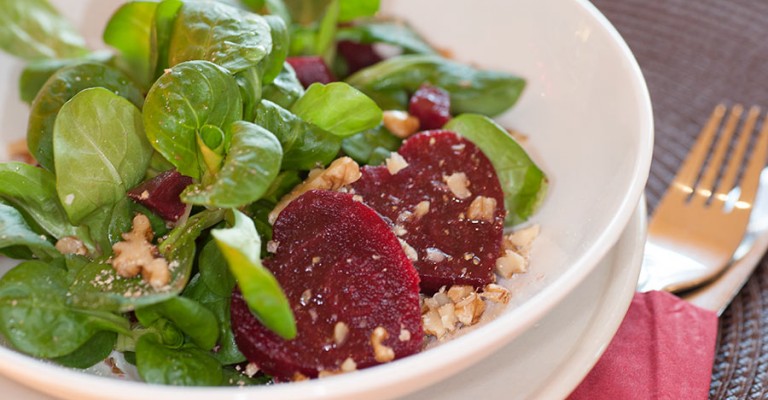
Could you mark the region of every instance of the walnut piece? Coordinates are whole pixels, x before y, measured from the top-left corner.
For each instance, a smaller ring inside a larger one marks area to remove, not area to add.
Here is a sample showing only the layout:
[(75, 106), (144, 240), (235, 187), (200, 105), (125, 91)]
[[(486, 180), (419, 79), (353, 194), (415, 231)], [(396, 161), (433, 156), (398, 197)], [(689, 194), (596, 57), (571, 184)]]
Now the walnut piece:
[(337, 190), (358, 180), (361, 176), (359, 165), (355, 161), (348, 157), (342, 157), (335, 160), (325, 169), (320, 168), (310, 171), (308, 178), (303, 182), (295, 187), (291, 192), (284, 196), (276, 206), (270, 213), (268, 217), (270, 224), (274, 224), (280, 212), (292, 201), (304, 193), (314, 189)]
[(470, 183), (466, 176), (466, 174), (462, 172), (454, 173), (448, 176), (443, 176), (443, 180), (447, 185), (449, 189), (454, 195), (457, 198), (462, 200), (467, 198), (471, 196), (471, 193), (468, 189)]
[(471, 220), (484, 221), (491, 223), (493, 222), (497, 204), (496, 198), (481, 196), (477, 196), (471, 203), (468, 208), (466, 216)]
[(371, 345), (373, 348), (375, 360), (381, 363), (388, 362), (394, 360), (395, 354), (392, 348), (383, 344), (384, 340), (389, 339), (389, 334), (384, 327), (378, 326), (380, 327), (375, 328), (370, 338)]
[(502, 256), (497, 259), (496, 264), (496, 272), (501, 276), (508, 279), (515, 273), (522, 273), (527, 271), (529, 263), (529, 256), (533, 241), (538, 235), (540, 231), (539, 225), (532, 225), (526, 228), (518, 230), (508, 235), (505, 235), (502, 242)]
[(72, 236), (66, 236), (61, 238), (56, 242), (55, 247), (59, 252), (65, 255), (71, 254), (80, 255), (87, 255), (87, 249), (82, 241), (76, 237)]
[(111, 261), (111, 263), (118, 274), (123, 277), (128, 278), (141, 274), (143, 279), (155, 289), (159, 289), (167, 285), (170, 281), (170, 271), (167, 261), (159, 255), (157, 248), (151, 242), (154, 235), (148, 218), (142, 214), (138, 214), (134, 217), (132, 231), (122, 234), (123, 241), (115, 243), (112, 248), (115, 254)]
[(473, 287), (469, 285), (454, 285), (448, 289), (444, 287), (430, 297), (421, 297), (422, 311), (422, 326), (426, 335), (430, 335), (442, 340), (447, 334), (475, 324), (480, 320), (487, 307), (487, 302), (506, 304), (509, 300), (510, 294), (509, 290), (497, 284), (487, 284), (480, 293)]
[(419, 119), (404, 111), (398, 110), (388, 110), (383, 112), (382, 117), (382, 122), (385, 128), (393, 134), (401, 139), (405, 139), (418, 131), (420, 127), (420, 123)]
[(334, 327), (334, 333), (333, 338), (336, 345), (339, 346), (343, 344), (346, 340), (349, 334), (349, 328), (346, 323), (342, 322), (337, 322)]
[(409, 165), (405, 159), (397, 152), (391, 152), (390, 157), (385, 160), (385, 164), (387, 169), (391, 175), (395, 175), (401, 170), (405, 168)]

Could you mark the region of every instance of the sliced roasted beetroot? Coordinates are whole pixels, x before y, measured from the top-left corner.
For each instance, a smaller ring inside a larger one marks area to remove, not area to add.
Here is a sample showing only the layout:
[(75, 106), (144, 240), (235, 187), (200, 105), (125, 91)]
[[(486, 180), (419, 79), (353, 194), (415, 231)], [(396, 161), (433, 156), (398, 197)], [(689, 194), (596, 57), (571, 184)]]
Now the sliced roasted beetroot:
[(452, 132), (444, 131), (428, 131), (417, 134), (406, 140), (398, 152), (403, 160), (391, 158), (388, 166), (363, 167), (361, 178), (352, 185), (356, 194), (362, 196), (363, 201), (391, 221), (395, 233), (414, 249), (417, 259), (414, 264), (421, 278), (421, 288), (426, 292), (434, 292), (444, 285), (463, 284), (478, 287), (494, 281), (495, 262), (500, 254), (505, 214), (502, 189), (492, 164), (474, 144)]
[(380, 62), (383, 58), (379, 55), (371, 44), (365, 44), (348, 40), (342, 40), (337, 43), (337, 49), (339, 53), (344, 59), (347, 65), (347, 73), (350, 74), (357, 72), (359, 70)]
[(182, 175), (177, 170), (170, 170), (161, 173), (128, 191), (128, 197), (148, 208), (167, 221), (177, 221), (185, 212), (186, 206), (180, 199), (180, 195), (185, 188), (193, 182), (192, 178)]
[(286, 61), (292, 66), (296, 73), (298, 79), (305, 88), (316, 82), (326, 84), (337, 80), (327, 65), (321, 57), (317, 56), (296, 56), (294, 57), (288, 57)]
[(427, 84), (423, 84), (411, 97), (409, 103), (409, 113), (419, 119), (421, 130), (441, 129), (451, 118), (450, 109), (450, 96), (448, 92), (438, 87)]
[(298, 335), (290, 341), (282, 339), (259, 323), (237, 291), (233, 294), (231, 310), (233, 330), (239, 348), (250, 361), (255, 363), (264, 371), (280, 380), (288, 380), (303, 376), (315, 377), (323, 371), (330, 373), (364, 368), (413, 354), (421, 350), (423, 339), (420, 314), (418, 275), (386, 222), (374, 211), (348, 194), (326, 191), (309, 191), (290, 203), (280, 214), (274, 225), (273, 241), (277, 246), (275, 255), (263, 263), (274, 275), (287, 295), (296, 319)]

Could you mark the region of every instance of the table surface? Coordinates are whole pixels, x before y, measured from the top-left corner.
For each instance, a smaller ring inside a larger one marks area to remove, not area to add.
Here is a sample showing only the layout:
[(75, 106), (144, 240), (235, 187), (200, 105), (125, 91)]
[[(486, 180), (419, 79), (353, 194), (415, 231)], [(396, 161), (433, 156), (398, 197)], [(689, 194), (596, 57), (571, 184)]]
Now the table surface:
[[(716, 104), (721, 102), (728, 104), (758, 105), (768, 111), (768, 1), (760, 0), (650, 0), (593, 0), (593, 4), (610, 20), (625, 39), (634, 53), (647, 81), (653, 106), (656, 132), (654, 154), (646, 195), (649, 211), (653, 210), (695, 138)], [(710, 399), (762, 399), (768, 397), (768, 257), (764, 257), (754, 274), (720, 319), (717, 347), (710, 391)]]

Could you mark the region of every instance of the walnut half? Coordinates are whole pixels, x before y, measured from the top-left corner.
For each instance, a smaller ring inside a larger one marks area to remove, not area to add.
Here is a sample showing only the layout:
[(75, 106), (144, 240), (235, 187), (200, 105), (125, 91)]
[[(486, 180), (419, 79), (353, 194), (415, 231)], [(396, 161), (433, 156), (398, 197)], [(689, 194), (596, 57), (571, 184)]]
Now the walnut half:
[(362, 176), (359, 166), (355, 161), (348, 157), (342, 157), (335, 160), (325, 169), (320, 168), (310, 171), (309, 176), (305, 181), (295, 187), (291, 192), (284, 196), (271, 212), (268, 217), (270, 224), (274, 224), (280, 212), (292, 201), (304, 193), (314, 189), (335, 190), (352, 183), (358, 180)]
[(112, 247), (115, 255), (110, 262), (119, 275), (126, 278), (134, 277), (141, 274), (143, 279), (155, 289), (159, 289), (169, 284), (171, 276), (167, 261), (159, 255), (157, 248), (151, 242), (154, 235), (148, 218), (142, 214), (137, 214), (133, 220), (132, 231), (122, 234), (123, 241), (115, 243)]

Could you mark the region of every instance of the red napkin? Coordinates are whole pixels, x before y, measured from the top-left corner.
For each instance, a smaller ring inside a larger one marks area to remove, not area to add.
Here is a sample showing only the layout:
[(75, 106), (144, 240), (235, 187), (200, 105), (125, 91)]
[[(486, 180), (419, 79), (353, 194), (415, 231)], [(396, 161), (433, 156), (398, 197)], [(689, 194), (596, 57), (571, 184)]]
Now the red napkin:
[(625, 318), (605, 352), (593, 369), (569, 397), (569, 400), (630, 399), (686, 399), (691, 400), (708, 398), (716, 341), (718, 322), (716, 313), (697, 307), (667, 292), (652, 291), (647, 293), (636, 293)]

